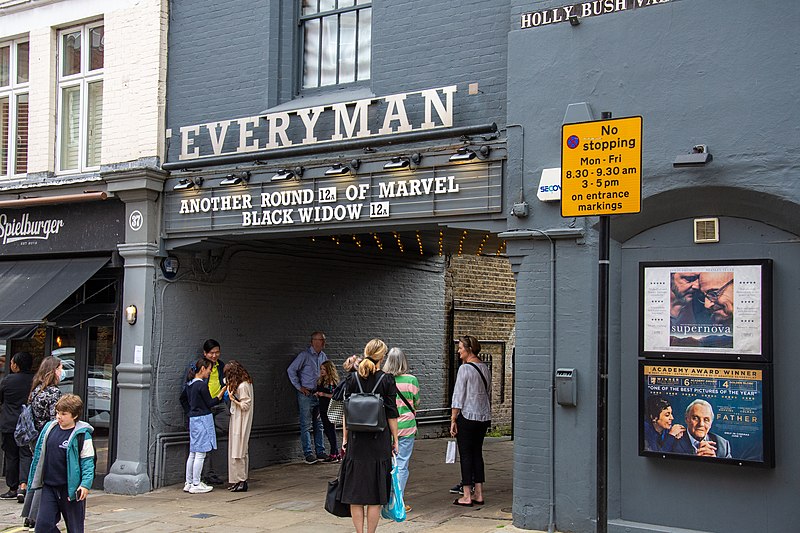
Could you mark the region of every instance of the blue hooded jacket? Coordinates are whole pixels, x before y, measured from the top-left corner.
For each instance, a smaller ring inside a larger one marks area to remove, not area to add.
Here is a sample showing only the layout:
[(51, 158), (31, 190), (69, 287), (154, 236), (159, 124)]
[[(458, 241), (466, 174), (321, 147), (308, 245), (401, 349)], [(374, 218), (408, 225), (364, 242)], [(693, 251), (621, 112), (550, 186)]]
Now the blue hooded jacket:
[[(91, 435), (94, 430), (90, 424), (77, 420), (75, 428), (69, 438), (66, 452), (67, 468), (67, 492), (69, 501), (77, 501), (77, 489), (82, 486), (88, 489), (92, 486), (95, 473), (94, 449)], [(50, 421), (44, 427), (37, 441), (29, 474), (28, 485), (29, 490), (36, 490), (41, 488), (43, 484), (43, 469), (47, 438), (57, 421)], [(85, 434), (82, 450), (78, 450), (78, 441), (77, 436), (81, 433)]]

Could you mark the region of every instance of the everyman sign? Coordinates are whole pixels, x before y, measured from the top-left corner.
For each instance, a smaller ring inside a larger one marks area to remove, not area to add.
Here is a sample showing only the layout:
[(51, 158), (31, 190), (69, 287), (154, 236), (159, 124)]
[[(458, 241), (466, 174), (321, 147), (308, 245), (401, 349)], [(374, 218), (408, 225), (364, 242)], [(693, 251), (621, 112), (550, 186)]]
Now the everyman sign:
[(566, 217), (639, 213), (641, 209), (642, 116), (632, 117), (562, 125), (561, 185), (562, 189), (561, 214)]

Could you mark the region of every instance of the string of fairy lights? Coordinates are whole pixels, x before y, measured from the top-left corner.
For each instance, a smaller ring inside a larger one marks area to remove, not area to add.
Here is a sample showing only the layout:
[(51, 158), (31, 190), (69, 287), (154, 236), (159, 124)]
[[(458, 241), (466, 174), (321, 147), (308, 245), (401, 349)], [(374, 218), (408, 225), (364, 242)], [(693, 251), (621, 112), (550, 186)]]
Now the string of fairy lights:
[[(478, 256), (488, 254), (485, 250), (491, 238), (491, 234), (485, 232), (474, 254)], [(469, 230), (463, 230), (460, 235), (457, 247), (457, 256), (465, 255), (465, 247), (469, 234)], [(445, 248), (445, 244), (446, 235), (444, 230), (439, 230), (438, 235), (438, 256), (444, 256), (446, 252)], [(402, 240), (401, 234), (396, 231), (392, 231), (391, 233), (396, 245), (396, 250), (402, 253), (406, 253), (406, 248)], [(420, 230), (415, 230), (414, 235), (417, 242), (417, 249), (420, 255), (425, 256), (425, 249), (422, 234)], [(380, 236), (376, 231), (369, 234), (380, 252), (384, 251), (384, 244)], [(497, 256), (504, 255), (507, 250), (507, 244), (505, 240), (499, 240), (494, 255)], [(360, 249), (365, 246), (358, 234), (351, 234), (350, 237), (354, 245)], [(332, 242), (338, 246), (342, 244), (341, 235), (332, 235), (328, 237)], [(318, 242), (318, 238), (311, 235), (310, 240), (314, 243)]]

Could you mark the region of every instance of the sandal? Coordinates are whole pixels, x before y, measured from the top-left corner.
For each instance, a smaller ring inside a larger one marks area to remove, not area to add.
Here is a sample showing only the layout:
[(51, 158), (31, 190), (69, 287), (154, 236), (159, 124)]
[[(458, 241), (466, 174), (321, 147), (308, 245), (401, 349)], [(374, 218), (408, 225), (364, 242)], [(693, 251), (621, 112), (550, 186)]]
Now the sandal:
[(465, 503), (460, 502), (457, 498), (456, 500), (452, 501), (454, 505), (468, 507), (473, 507), (473, 502)]

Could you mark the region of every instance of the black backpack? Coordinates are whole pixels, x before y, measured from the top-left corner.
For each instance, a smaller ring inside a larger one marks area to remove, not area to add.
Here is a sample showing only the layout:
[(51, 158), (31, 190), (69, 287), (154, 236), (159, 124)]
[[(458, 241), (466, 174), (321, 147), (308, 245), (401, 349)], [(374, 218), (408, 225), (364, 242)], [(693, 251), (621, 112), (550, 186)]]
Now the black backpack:
[(359, 392), (355, 392), (344, 398), (344, 409), (346, 426), (349, 431), (366, 432), (383, 432), (387, 426), (387, 421), (384, 403), (381, 395), (375, 392), (383, 378), (386, 374), (381, 374), (371, 392), (365, 393), (362, 387), (360, 378), (356, 373), (355, 378), (358, 384)]

